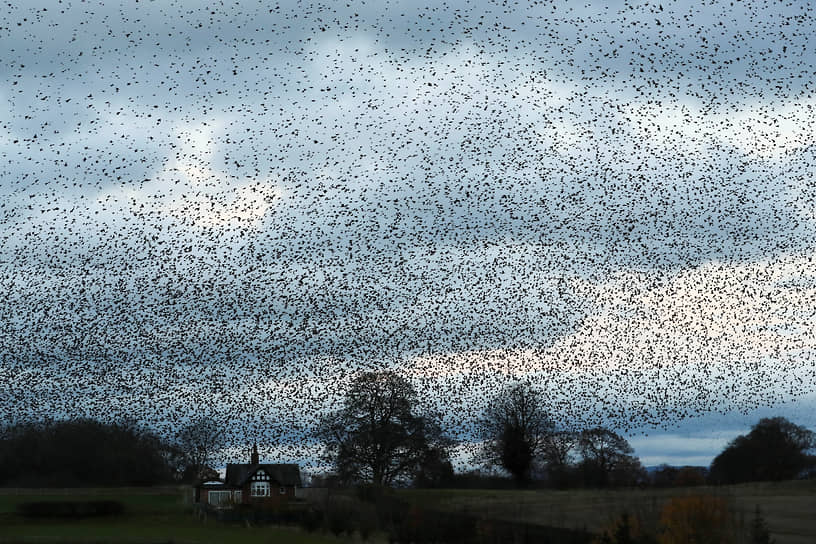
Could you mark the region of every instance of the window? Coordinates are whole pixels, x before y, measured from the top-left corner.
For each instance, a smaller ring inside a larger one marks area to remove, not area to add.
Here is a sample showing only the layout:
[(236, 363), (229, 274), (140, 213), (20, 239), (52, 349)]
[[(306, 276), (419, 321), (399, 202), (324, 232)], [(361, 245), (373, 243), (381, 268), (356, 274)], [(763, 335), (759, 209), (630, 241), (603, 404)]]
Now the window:
[(279, 488), (279, 492), (281, 495), (285, 495), (286, 493), (286, 489), (285, 487), (281, 487)]
[(265, 497), (270, 496), (270, 486), (269, 482), (261, 481), (254, 481), (251, 485), (251, 496), (256, 497)]
[(210, 490), (208, 493), (208, 501), (210, 505), (217, 506), (227, 506), (230, 502), (231, 491), (222, 491)]

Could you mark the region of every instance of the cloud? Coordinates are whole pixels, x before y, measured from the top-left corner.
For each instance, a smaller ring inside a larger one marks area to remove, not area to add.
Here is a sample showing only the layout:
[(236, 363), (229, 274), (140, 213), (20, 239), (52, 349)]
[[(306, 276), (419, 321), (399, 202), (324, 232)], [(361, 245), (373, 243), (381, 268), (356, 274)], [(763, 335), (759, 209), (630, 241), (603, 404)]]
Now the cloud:
[[(816, 286), (801, 284), (816, 273), (812, 255), (796, 255), (745, 263), (710, 263), (670, 274), (657, 272), (638, 273), (626, 272), (599, 284), (578, 280), (575, 292), (593, 302), (576, 328), (561, 335), (550, 345), (542, 348), (481, 350), (416, 357), (405, 365), (404, 372), (431, 388), (440, 387), (460, 404), (481, 405), (503, 384), (514, 380), (529, 380), (541, 387), (555, 417), (568, 421), (591, 421), (627, 429), (668, 424), (709, 412), (745, 412), (764, 405), (778, 405), (807, 395), (816, 385), (814, 358), (816, 339), (810, 324), (814, 317)], [(478, 376), (479, 387), (458, 389), (471, 376)]]
[(721, 452), (731, 440), (739, 434), (744, 434), (748, 429), (736, 431), (727, 431), (723, 430), (709, 435), (692, 435), (667, 433), (658, 435), (632, 437), (629, 441), (644, 466), (655, 466), (663, 464), (668, 464), (674, 466), (703, 466), (708, 467), (715, 456)]
[(649, 144), (664, 149), (682, 149), (688, 153), (707, 155), (713, 160), (717, 160), (717, 154), (708, 154), (706, 147), (713, 139), (719, 139), (723, 145), (730, 145), (740, 150), (742, 154), (763, 159), (782, 159), (810, 146), (813, 140), (814, 102), (808, 95), (790, 97), (770, 103), (756, 102), (737, 105), (727, 112), (723, 112), (704, 107), (696, 103), (660, 102), (631, 103), (627, 117), (633, 129)]
[(212, 165), (219, 128), (218, 124), (204, 126), (180, 128), (177, 138), (184, 142), (176, 156), (178, 157), (137, 191), (129, 193), (134, 207), (142, 206), (147, 202), (160, 213), (166, 213), (178, 220), (183, 224), (199, 228), (236, 228), (253, 230), (260, 227), (266, 214), (283, 194), (279, 178), (260, 179), (233, 175), (227, 172), (213, 170)]
[[(151, 1), (134, 5), (12, 6), (0, 44), (8, 76), (0, 91), (5, 106), (0, 118), (0, 283), (7, 294), (0, 305), (7, 326), (0, 338), (4, 366), (49, 376), (41, 405), (31, 405), (15, 370), (0, 382), (15, 392), (8, 411), (70, 410), (60, 390), (83, 390), (89, 411), (138, 405), (166, 423), (177, 410), (171, 394), (151, 407), (151, 383), (188, 396), (222, 381), (218, 371), (252, 384), (218, 398), (224, 418), (290, 374), (306, 376), (314, 363), (337, 369), (401, 366), (457, 420), (475, 415), (491, 393), (512, 377), (529, 376), (551, 393), (553, 407), (572, 419), (633, 425), (683, 419), (701, 410), (732, 410), (794, 398), (813, 386), (811, 359), (813, 192), (812, 105), (806, 7), (719, 2), (703, 6), (591, 3), (579, 8), (549, 4), (501, 6), (488, 2), (455, 11), (439, 4), (316, 5), (307, 14), (298, 3), (238, 3), (226, 8)], [(323, 376), (305, 380), (314, 399), (334, 382)], [(86, 388), (81, 375), (120, 377), (103, 388)], [(194, 363), (211, 382), (182, 373)]]

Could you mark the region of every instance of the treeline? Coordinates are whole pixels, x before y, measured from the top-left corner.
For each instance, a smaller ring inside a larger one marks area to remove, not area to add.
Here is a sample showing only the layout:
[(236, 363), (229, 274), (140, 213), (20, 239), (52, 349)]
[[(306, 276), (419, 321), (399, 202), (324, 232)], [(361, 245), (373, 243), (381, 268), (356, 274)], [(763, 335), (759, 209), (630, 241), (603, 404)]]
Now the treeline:
[(342, 408), (324, 418), (316, 436), (326, 447), (326, 459), (334, 465), (334, 473), (317, 478), (317, 485), (351, 486), (370, 483), (381, 486), (400, 484), (418, 487), (548, 487), (552, 488), (642, 486), (686, 486), (816, 477), (816, 434), (783, 418), (764, 418), (746, 435), (735, 438), (713, 462), (710, 468), (662, 466), (651, 473), (647, 472), (624, 437), (607, 428), (572, 429), (557, 427), (541, 392), (529, 383), (512, 384), (487, 401), (487, 409), (477, 422), (476, 451), (470, 463), (485, 470), (454, 474), (449, 454), (454, 441), (443, 431), (440, 415), (421, 411), (418, 396), (408, 380), (391, 372), (362, 373), (350, 385)]
[[(316, 477), (312, 485), (346, 487), (365, 485), (388, 486), (489, 488), (549, 487), (553, 488), (643, 486), (685, 486), (816, 477), (815, 433), (783, 418), (764, 418), (746, 435), (735, 438), (708, 468), (664, 466), (648, 473), (625, 438), (605, 427), (578, 430), (562, 429), (555, 424), (539, 391), (528, 383), (517, 383), (497, 392), (475, 426), (478, 431), (470, 464), (481, 469), (458, 474), (454, 471), (450, 455), (457, 442), (444, 431), (441, 415), (422, 411), (419, 397), (408, 380), (392, 372), (362, 372), (348, 388), (342, 408), (325, 416), (312, 437), (325, 445), (325, 460), (333, 466), (333, 472)], [(162, 437), (132, 422), (107, 423), (86, 419), (15, 424), (0, 429), (0, 486), (39, 487), (136, 486), (191, 482), (218, 475), (213, 469), (226, 444), (224, 429), (211, 419), (201, 418), (185, 423), (172, 438)]]
[(145, 429), (130, 423), (104, 423), (88, 419), (16, 424), (2, 429), (0, 438), (0, 486), (13, 487), (143, 486), (175, 482), (180, 480), (179, 468), (183, 463), (183, 456), (179, 448)]
[(0, 487), (93, 487), (145, 486), (168, 484), (193, 483), (204, 478), (219, 476), (214, 469), (220, 451), (227, 446), (224, 429), (210, 418), (201, 417), (186, 422), (170, 437), (159, 435), (148, 428), (132, 421), (116, 422), (103, 422), (87, 418), (19, 423), (0, 427)]

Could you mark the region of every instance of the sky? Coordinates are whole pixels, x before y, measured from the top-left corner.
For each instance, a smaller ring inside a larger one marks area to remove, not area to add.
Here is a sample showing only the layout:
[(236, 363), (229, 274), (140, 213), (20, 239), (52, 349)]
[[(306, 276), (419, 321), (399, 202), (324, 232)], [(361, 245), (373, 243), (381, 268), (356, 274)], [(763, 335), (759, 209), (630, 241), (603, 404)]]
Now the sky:
[(337, 407), (344, 388), (361, 370), (394, 369), (412, 380), (427, 410), (441, 413), (448, 428), (466, 441), (475, 440), (472, 423), (504, 385), (524, 379), (539, 387), (554, 418), (565, 426), (607, 425), (628, 437), (645, 464), (706, 464), (732, 439), (766, 415), (783, 415), (814, 430), (816, 378), (813, 325), (816, 308), (813, 53), (814, 13), (809, 2), (339, 2), (97, 2), (92, 1), (6, 2), (0, 20), (0, 415), (5, 421), (49, 417), (133, 418), (165, 433), (201, 413), (221, 422), (237, 450), (255, 439), (271, 460), (311, 462), (315, 446), (307, 437), (320, 415)]

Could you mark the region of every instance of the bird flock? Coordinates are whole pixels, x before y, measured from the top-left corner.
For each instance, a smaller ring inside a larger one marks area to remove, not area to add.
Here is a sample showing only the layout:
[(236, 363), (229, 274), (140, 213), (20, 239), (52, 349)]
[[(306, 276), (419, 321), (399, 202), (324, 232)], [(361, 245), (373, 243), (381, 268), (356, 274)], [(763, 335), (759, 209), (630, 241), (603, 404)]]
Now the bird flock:
[(349, 382), (360, 371), (393, 369), (412, 379), (427, 410), (442, 413), (448, 431), (467, 442), (474, 440), (473, 424), (504, 383), (526, 379), (540, 389), (553, 415), (563, 426), (605, 425), (625, 432), (664, 429), (706, 414), (733, 415), (815, 399), (813, 317), (816, 312), (814, 110), (813, 7), (805, 2), (399, 2), (123, 2), (8, 2), (0, 12), (0, 344), (0, 417), (5, 421), (65, 417), (132, 418), (169, 435), (200, 414), (218, 420), (237, 449), (254, 440), (282, 461), (316, 462), (311, 434), (320, 415), (337, 407)]

